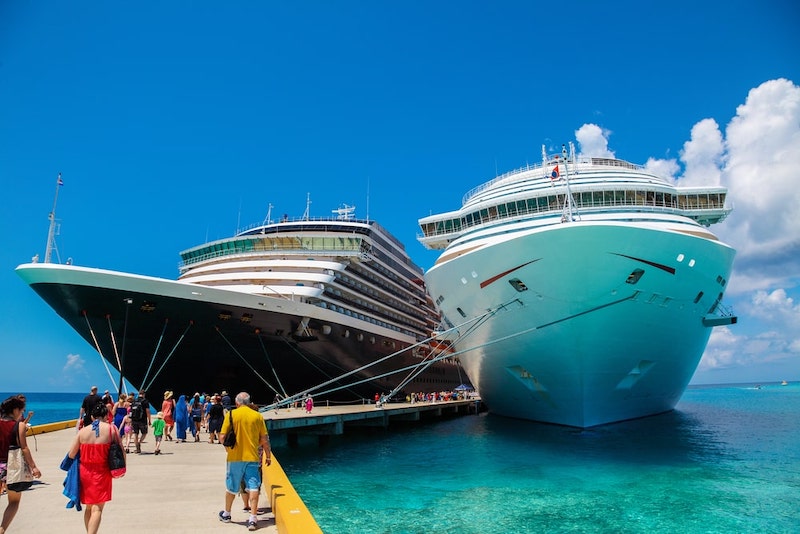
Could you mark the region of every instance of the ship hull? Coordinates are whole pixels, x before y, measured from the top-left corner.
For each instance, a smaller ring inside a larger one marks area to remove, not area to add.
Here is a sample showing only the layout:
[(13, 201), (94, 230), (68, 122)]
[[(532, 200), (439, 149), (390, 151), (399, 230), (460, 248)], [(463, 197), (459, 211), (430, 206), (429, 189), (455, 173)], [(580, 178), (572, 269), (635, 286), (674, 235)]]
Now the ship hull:
[[(147, 388), (155, 400), (167, 389), (179, 394), (248, 391), (257, 403), (271, 403), (276, 393), (292, 395), (311, 389), (318, 400), (350, 402), (391, 391), (410, 371), (379, 376), (420, 363), (422, 355), (408, 348), (416, 343), (412, 337), (309, 304), (152, 277), (65, 265), (29, 264), (18, 267), (17, 272), (63, 319), (95, 349), (136, 388)], [(405, 387), (405, 392), (449, 390), (463, 382), (463, 371), (453, 362), (439, 362)], [(346, 373), (401, 351), (385, 362), (341, 379)]]
[(669, 222), (631, 224), (596, 222), (570, 223), (508, 232), (471, 240), (447, 250), (425, 277), (431, 296), (436, 299), (444, 316), (464, 335), (454, 347), (470, 379), (494, 414), (584, 428), (673, 410), (694, 373), (710, 336), (709, 316), (715, 312), (730, 272), (735, 251), (702, 228), (688, 232)]

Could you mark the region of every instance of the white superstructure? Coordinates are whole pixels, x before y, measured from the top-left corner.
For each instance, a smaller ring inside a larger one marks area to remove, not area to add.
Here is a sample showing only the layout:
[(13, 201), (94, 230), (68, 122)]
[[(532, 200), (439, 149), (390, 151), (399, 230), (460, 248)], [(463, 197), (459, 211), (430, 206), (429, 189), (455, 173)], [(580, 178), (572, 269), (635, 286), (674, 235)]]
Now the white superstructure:
[(420, 242), (443, 253), (425, 276), (428, 290), (443, 315), (443, 324), (467, 373), (493, 413), (579, 427), (587, 427), (672, 410), (697, 367), (713, 326), (734, 323), (736, 318), (723, 311), (721, 303), (735, 252), (706, 228), (729, 214), (724, 187), (680, 188), (624, 160), (576, 157), (573, 152), (543, 159), (543, 163), (507, 173), (468, 192), (460, 210), (422, 218)]

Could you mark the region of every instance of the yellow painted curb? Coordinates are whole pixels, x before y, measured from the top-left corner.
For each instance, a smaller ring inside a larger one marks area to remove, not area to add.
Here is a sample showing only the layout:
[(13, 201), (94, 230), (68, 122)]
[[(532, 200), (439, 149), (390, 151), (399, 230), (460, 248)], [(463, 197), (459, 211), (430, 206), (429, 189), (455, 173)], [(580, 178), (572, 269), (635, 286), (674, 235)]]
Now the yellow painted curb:
[(323, 534), (321, 530), (305, 504), (295, 490), (274, 454), (271, 455), (271, 465), (262, 464), (264, 488), (274, 514), (279, 534)]
[(53, 423), (39, 425), (35, 425), (28, 429), (27, 435), (35, 435), (72, 428), (72, 429), (76, 429), (77, 419)]

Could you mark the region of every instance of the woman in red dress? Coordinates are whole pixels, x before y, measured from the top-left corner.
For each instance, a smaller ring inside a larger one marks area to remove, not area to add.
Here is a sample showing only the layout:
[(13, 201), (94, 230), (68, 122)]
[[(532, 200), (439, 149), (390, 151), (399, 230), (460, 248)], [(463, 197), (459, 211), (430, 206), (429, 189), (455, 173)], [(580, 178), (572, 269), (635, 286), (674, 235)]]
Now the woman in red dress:
[(87, 533), (96, 533), (99, 528), (105, 503), (112, 499), (112, 478), (108, 462), (108, 455), (110, 444), (114, 441), (119, 442), (119, 435), (117, 429), (114, 425), (107, 422), (107, 407), (101, 403), (95, 406), (91, 414), (92, 424), (81, 429), (76, 436), (69, 451), (69, 457), (74, 459), (80, 451), (80, 501), (85, 505), (84, 522)]
[(173, 392), (169, 390), (165, 392), (161, 411), (162, 411), (166, 427), (164, 435), (166, 439), (171, 441), (173, 440), (172, 433), (175, 423), (174, 416), (175, 402), (173, 398)]

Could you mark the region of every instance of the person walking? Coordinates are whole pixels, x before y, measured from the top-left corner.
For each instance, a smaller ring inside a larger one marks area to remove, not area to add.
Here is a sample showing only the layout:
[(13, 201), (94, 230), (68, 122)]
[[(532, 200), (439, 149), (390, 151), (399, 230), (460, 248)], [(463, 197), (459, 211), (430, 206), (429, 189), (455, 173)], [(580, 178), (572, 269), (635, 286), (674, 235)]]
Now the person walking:
[(79, 474), (80, 482), (79, 496), (80, 502), (85, 505), (84, 518), (84, 525), (87, 533), (93, 534), (98, 532), (105, 503), (112, 500), (112, 478), (108, 460), (109, 449), (112, 442), (120, 442), (119, 434), (115, 426), (107, 422), (107, 407), (101, 403), (95, 406), (91, 414), (92, 422), (77, 433), (68, 452), (68, 457), (73, 461), (80, 452)]
[(91, 425), (91, 414), (95, 404), (102, 403), (102, 399), (98, 394), (98, 390), (97, 386), (92, 386), (88, 395), (83, 398), (79, 417), (81, 420), (81, 427)]
[(153, 430), (153, 434), (155, 439), (155, 446), (154, 455), (160, 455), (160, 449), (165, 427), (165, 423), (162, 412), (158, 412), (155, 417), (152, 423)]
[(220, 397), (216, 395), (211, 398), (211, 406), (209, 410), (209, 419), (208, 423), (209, 439), (209, 443), (214, 443), (215, 441), (221, 443), (220, 433), (225, 415), (224, 409), (220, 401)]
[(200, 398), (200, 393), (195, 393), (190, 404), (189, 408), (191, 416), (191, 427), (195, 443), (200, 441), (201, 426), (203, 417), (203, 404)]
[(131, 410), (130, 414), (132, 425), (132, 431), (137, 455), (141, 453), (141, 443), (147, 434), (151, 421), (150, 406), (149, 402), (146, 398), (146, 394), (145, 390), (140, 390), (137, 398), (131, 404)]
[(120, 393), (117, 403), (114, 406), (114, 418), (113, 422), (122, 437), (125, 433), (123, 423), (128, 413), (128, 408), (127, 395), (124, 393)]
[(27, 427), (22, 421), (25, 408), (25, 401), (18, 396), (13, 396), (8, 398), (0, 404), (0, 493), (5, 491), (8, 501), (0, 523), (0, 534), (4, 534), (18, 511), (22, 493), (30, 483), (23, 483), (19, 486), (6, 484), (8, 455), (11, 446), (18, 446), (22, 451), (23, 458), (31, 470), (32, 477), (40, 478), (41, 474), (33, 459), (31, 452), (27, 445), (26, 437)]
[(175, 401), (173, 398), (173, 391), (167, 390), (164, 394), (164, 399), (162, 403), (162, 411), (165, 423), (165, 433), (164, 435), (167, 440), (171, 441), (173, 440), (172, 433), (175, 423), (174, 417), (175, 405)]
[(184, 395), (180, 395), (176, 404), (174, 415), (176, 432), (177, 443), (185, 443), (187, 436), (187, 430), (189, 427), (189, 415), (188, 406)]
[(235, 396), (236, 408), (230, 411), (223, 423), (222, 430), (223, 436), (232, 427), (236, 435), (236, 443), (234, 447), (226, 447), (226, 489), (224, 510), (219, 512), (219, 520), (226, 523), (231, 522), (231, 508), (243, 482), (249, 497), (250, 508), (248, 522), (248, 530), (253, 531), (257, 529), (257, 518), (259, 491), (261, 484), (261, 476), (260, 467), (262, 458), (259, 454), (259, 446), (263, 451), (263, 460), (267, 465), (271, 465), (271, 451), (264, 419), (259, 412), (247, 408), (251, 403), (250, 395), (246, 392), (241, 392)]

